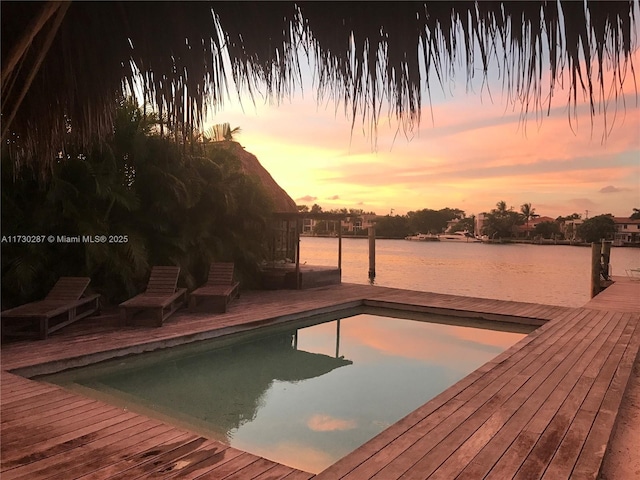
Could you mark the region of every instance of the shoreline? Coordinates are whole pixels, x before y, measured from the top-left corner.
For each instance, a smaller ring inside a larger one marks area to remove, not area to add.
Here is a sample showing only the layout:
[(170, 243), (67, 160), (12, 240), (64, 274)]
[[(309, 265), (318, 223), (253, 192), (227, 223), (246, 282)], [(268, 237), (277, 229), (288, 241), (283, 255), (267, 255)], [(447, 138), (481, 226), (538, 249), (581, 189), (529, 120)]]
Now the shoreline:
[[(560, 240), (556, 241), (550, 240), (543, 240), (539, 241), (522, 239), (495, 239), (497, 240), (492, 240), (477, 242), (473, 243), (479, 243), (496, 245), (509, 244), (519, 244), (540, 245), (544, 246), (551, 245), (575, 246), (582, 247), (590, 247), (592, 243), (582, 242), (577, 242), (566, 240)], [(333, 238), (337, 239), (338, 235), (318, 235), (300, 234), (300, 238)], [(368, 235), (351, 235), (343, 234), (341, 238), (343, 239), (353, 239), (368, 240)], [(640, 243), (628, 243), (621, 245), (612, 245), (612, 247), (631, 248), (640, 248)], [(375, 236), (375, 240), (406, 240), (402, 237)], [(433, 243), (431, 242), (422, 242), (425, 243)]]

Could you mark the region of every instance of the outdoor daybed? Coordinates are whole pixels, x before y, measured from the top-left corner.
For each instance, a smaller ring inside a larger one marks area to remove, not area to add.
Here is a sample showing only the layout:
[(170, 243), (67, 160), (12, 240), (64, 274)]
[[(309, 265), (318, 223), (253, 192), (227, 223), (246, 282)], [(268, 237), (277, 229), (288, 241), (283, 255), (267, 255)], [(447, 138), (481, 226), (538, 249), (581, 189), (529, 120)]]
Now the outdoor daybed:
[(85, 295), (85, 291), (91, 281), (89, 277), (60, 277), (46, 297), (42, 300), (29, 303), (4, 311), (0, 315), (3, 341), (6, 337), (23, 336), (34, 336), (41, 339), (46, 339), (49, 334), (63, 327), (99, 311), (99, 294)]

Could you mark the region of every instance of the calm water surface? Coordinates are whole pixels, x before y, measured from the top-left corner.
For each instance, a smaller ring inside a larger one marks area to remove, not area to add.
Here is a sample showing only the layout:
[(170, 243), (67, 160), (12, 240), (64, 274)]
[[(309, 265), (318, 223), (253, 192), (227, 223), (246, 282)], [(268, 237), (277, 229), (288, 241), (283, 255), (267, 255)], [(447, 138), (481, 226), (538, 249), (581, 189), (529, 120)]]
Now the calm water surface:
[[(245, 341), (221, 348), (201, 346), (176, 347), (169, 355), (162, 352), (113, 361), (101, 366), (55, 376), (49, 380), (71, 388), (94, 389), (113, 403), (146, 413), (165, 415), (209, 436), (222, 440), (237, 448), (313, 473), (321, 471), (515, 343), (525, 335), (520, 327), (517, 333), (361, 314), (308, 327)], [(431, 315), (428, 320), (451, 322), (451, 318)]]
[[(414, 242), (402, 240), (376, 240), (376, 271), (375, 284), (385, 286), (448, 294), (576, 307), (582, 306), (589, 301), (591, 253), (590, 247), (558, 245), (494, 244), (439, 242)], [(343, 240), (342, 263), (342, 281), (352, 283), (368, 283), (368, 243), (366, 239), (347, 239)], [(301, 262), (317, 265), (337, 265), (338, 240), (334, 238), (301, 237)], [(610, 261), (613, 275), (625, 276), (625, 269), (640, 267), (640, 248), (613, 247)]]

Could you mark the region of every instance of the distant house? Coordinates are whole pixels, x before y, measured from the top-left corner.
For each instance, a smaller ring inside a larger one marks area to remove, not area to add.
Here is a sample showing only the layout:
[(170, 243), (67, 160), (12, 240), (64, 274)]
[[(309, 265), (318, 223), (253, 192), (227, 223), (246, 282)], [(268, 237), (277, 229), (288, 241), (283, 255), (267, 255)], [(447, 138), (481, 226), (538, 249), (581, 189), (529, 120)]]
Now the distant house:
[(633, 219), (626, 217), (613, 217), (615, 226), (615, 233), (613, 243), (613, 245), (619, 246), (628, 245), (640, 245), (640, 219)]
[(449, 220), (445, 229), (445, 233), (453, 233), (454, 228), (460, 221), (460, 219), (459, 218), (455, 218), (450, 220)]
[(572, 220), (565, 220), (561, 225), (561, 231), (565, 239), (572, 241), (576, 241), (580, 240), (577, 235), (578, 227), (585, 221), (581, 219), (574, 219)]
[(478, 237), (482, 233), (487, 216), (487, 213), (480, 213), (475, 216), (474, 223), (474, 231)]
[(301, 234), (304, 235), (312, 235), (314, 232), (316, 226), (317, 220), (313, 218), (303, 218), (302, 223), (302, 227)]
[(348, 217), (341, 221), (341, 226), (343, 233), (351, 234), (356, 235), (361, 231), (368, 231), (368, 228), (375, 225), (375, 223), (378, 217), (376, 214), (362, 214), (354, 216)]
[(547, 216), (540, 216), (529, 219), (528, 223), (523, 224), (517, 226), (516, 235), (519, 237), (532, 237), (536, 227), (538, 225), (545, 222), (555, 222), (555, 219)]

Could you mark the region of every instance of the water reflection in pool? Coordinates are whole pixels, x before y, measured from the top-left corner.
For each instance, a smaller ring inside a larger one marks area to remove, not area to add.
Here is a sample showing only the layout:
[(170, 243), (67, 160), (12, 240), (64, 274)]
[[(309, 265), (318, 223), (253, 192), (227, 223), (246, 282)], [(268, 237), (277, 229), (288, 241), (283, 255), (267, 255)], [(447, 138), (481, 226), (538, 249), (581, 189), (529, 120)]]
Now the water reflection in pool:
[(99, 391), (111, 401), (148, 414), (150, 410), (186, 423), (189, 427), (225, 441), (237, 448), (310, 472), (321, 471), (522, 338), (524, 334), (361, 314), (355, 316), (213, 349), (172, 349), (171, 353), (144, 355), (66, 374), (51, 377), (51, 381)]

